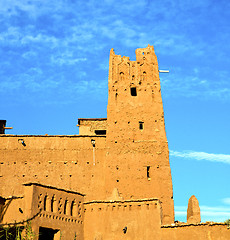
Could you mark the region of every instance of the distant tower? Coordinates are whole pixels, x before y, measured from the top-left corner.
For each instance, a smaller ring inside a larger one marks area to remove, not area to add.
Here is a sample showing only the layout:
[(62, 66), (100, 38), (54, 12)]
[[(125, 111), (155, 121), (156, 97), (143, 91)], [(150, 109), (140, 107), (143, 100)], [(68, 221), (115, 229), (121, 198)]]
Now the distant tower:
[(107, 132), (106, 187), (106, 195), (110, 196), (114, 188), (118, 189), (120, 196), (126, 199), (159, 198), (162, 203), (163, 213), (163, 223), (170, 223), (174, 222), (174, 210), (172, 185), (168, 146), (165, 130), (163, 107), (161, 95), (159, 75), (157, 58), (154, 52), (153, 45), (146, 48), (141, 48), (136, 50), (136, 61), (130, 61), (128, 57), (122, 57), (114, 53), (113, 49), (111, 49), (109, 67), (109, 81), (108, 85), (109, 93), (107, 111), (107, 121), (108, 125)]
[(187, 215), (187, 222), (190, 223), (196, 224), (201, 222), (201, 218), (200, 211), (199, 203), (196, 197), (194, 196), (195, 195), (191, 196), (188, 202)]

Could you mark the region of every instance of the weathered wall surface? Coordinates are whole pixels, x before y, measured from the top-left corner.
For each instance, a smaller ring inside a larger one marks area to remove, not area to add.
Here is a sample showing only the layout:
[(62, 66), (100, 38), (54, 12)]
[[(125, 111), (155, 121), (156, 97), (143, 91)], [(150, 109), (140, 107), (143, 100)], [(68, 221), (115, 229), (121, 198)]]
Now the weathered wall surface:
[(162, 228), (162, 240), (205, 240), (203, 239), (212, 240), (225, 240), (230, 239), (230, 229), (228, 229), (226, 225), (222, 224), (214, 223), (212, 224), (202, 224), (174, 227), (172, 227)]
[[(105, 155), (105, 137), (57, 136), (17, 136), (1, 135), (0, 140), (0, 196), (6, 197), (11, 196), (21, 196), (23, 193), (23, 183), (35, 182), (60, 188), (74, 190), (84, 194), (86, 194), (86, 199), (101, 199), (104, 191), (104, 179), (103, 175)], [(95, 140), (95, 146), (93, 147), (91, 140)], [(22, 140), (25, 144), (25, 147), (21, 142)]]
[(23, 197), (19, 198), (11, 198), (6, 200), (1, 212), (0, 217), (0, 224), (12, 223), (16, 222), (14, 221), (20, 222), (25, 220), (25, 215), (23, 211), (25, 208), (25, 202)]
[(168, 145), (165, 131), (163, 107), (161, 96), (159, 75), (157, 59), (153, 47), (149, 46), (146, 48), (136, 50), (136, 61), (130, 61), (128, 57), (122, 57), (115, 54), (112, 49), (110, 54), (109, 75), (109, 95), (107, 111), (107, 160), (106, 161), (108, 169), (106, 173), (107, 195), (110, 195), (113, 189), (117, 188), (121, 196), (125, 199), (149, 198), (153, 197), (161, 200), (163, 209), (163, 219), (164, 223), (170, 223), (174, 222), (173, 195), (171, 173), (169, 162), (169, 158)]
[[(158, 200), (149, 200), (145, 200), (135, 201), (125, 201), (97, 202), (85, 203), (85, 217), (86, 221), (84, 227), (86, 240), (118, 240), (116, 239), (123, 240), (121, 239), (130, 240), (141, 240), (139, 239), (147, 240), (158, 239), (157, 236), (160, 236), (160, 226), (161, 220), (160, 216), (161, 208), (160, 204)], [(126, 232), (123, 231), (127, 228)]]

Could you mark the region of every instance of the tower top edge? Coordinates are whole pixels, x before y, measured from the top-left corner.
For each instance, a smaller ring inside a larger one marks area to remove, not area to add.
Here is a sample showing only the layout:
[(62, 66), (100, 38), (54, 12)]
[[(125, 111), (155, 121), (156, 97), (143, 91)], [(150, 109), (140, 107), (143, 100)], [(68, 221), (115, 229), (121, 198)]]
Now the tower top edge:
[[(145, 48), (137, 48), (135, 51), (136, 56), (136, 60), (135, 61), (145, 60), (147, 58), (149, 60), (156, 57), (154, 49), (154, 47), (150, 45), (149, 45)], [(121, 60), (122, 61), (130, 61), (130, 59), (128, 58), (130, 57), (125, 56), (117, 55), (114, 50), (114, 48), (113, 47), (110, 51), (110, 58), (116, 58)], [(130, 62), (135, 62), (133, 61), (132, 61)]]

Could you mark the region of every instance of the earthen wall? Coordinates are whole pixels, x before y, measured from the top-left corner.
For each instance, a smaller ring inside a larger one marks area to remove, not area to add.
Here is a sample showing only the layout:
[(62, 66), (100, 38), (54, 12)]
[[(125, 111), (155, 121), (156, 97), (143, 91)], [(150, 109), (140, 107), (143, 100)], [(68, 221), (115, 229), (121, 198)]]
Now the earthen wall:
[(108, 239), (112, 240), (123, 239), (137, 240), (144, 239), (158, 239), (155, 237), (160, 236), (160, 229), (161, 219), (160, 215), (161, 211), (161, 207), (158, 200), (150, 199), (144, 199), (146, 200), (132, 201), (119, 201), (101, 202), (103, 201), (85, 203), (85, 219), (87, 219), (84, 226), (85, 238), (87, 240), (96, 240)]
[(0, 222), (1, 224), (14, 223), (16, 218), (17, 220), (17, 222), (21, 222), (25, 220), (25, 216), (24, 212), (25, 206), (25, 202), (23, 197), (18, 197), (20, 198), (10, 198), (5, 200), (5, 203), (3, 207), (2, 208)]
[(162, 230), (162, 240), (205, 240), (203, 239), (212, 240), (225, 240), (230, 239), (230, 230), (227, 226), (226, 224), (220, 223), (206, 223), (208, 224), (202, 223), (204, 224), (195, 224), (170, 227), (165, 227), (161, 228)]
[[(21, 196), (23, 193), (23, 183), (35, 182), (60, 188), (74, 190), (79, 192), (85, 194), (87, 199), (97, 199), (103, 197), (104, 185), (104, 179), (103, 175), (105, 156), (105, 137), (89, 136), (85, 137), (77, 136), (19, 136), (15, 135), (10, 136), (6, 135), (1, 135), (0, 140), (0, 179), (1, 183), (0, 194), (2, 197), (15, 196)], [(94, 147), (91, 141), (94, 140)], [(21, 143), (24, 142), (25, 146)]]

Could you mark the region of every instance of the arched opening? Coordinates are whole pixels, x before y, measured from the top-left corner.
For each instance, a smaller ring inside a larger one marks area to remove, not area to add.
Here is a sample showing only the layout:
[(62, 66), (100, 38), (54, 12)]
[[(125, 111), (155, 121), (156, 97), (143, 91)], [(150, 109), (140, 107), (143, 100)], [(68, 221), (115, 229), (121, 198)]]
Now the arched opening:
[(68, 207), (69, 203), (68, 205), (68, 200), (66, 199), (64, 203), (64, 214), (67, 214), (68, 210), (67, 210), (69, 206)]
[(77, 207), (76, 202), (74, 199), (71, 204), (70, 215), (74, 217), (78, 216), (77, 215)]
[(120, 72), (120, 80), (124, 80), (124, 73), (122, 72)]
[(49, 200), (49, 199), (48, 195), (45, 195), (44, 200), (44, 206), (43, 207), (44, 211), (50, 211)]
[(57, 203), (55, 195), (53, 195), (51, 201), (51, 212), (57, 212)]
[(144, 70), (143, 75), (143, 81), (147, 79), (147, 74)]

